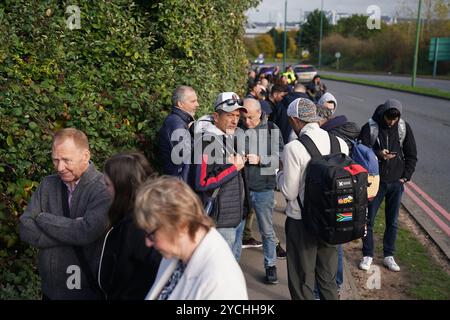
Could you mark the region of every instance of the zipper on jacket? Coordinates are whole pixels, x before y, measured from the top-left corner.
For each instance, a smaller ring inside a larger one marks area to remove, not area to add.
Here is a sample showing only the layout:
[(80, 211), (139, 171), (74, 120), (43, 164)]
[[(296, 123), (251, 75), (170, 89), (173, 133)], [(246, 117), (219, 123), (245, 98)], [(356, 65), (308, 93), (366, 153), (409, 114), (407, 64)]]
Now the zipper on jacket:
[(107, 294), (102, 287), (101, 282), (101, 274), (102, 262), (105, 248), (108, 236), (114, 228), (113, 226), (107, 233), (104, 240), (103, 244), (102, 249), (99, 266), (98, 275), (98, 284), (100, 289), (101, 289), (105, 296), (106, 301), (107, 299)]

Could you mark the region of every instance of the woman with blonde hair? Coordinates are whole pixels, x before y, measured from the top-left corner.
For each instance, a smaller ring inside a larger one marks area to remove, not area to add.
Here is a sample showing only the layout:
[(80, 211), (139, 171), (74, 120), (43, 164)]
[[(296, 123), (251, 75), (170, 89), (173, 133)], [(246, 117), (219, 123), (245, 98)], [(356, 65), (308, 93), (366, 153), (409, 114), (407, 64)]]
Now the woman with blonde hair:
[(146, 231), (146, 246), (156, 248), (163, 256), (156, 279), (146, 298), (151, 301), (155, 299), (162, 300), (197, 300), (248, 299), (247, 291), (244, 276), (227, 243), (214, 227), (212, 219), (205, 215), (201, 201), (193, 191), (182, 181), (174, 177), (164, 176), (147, 182), (141, 186), (136, 196), (135, 215), (138, 226)]

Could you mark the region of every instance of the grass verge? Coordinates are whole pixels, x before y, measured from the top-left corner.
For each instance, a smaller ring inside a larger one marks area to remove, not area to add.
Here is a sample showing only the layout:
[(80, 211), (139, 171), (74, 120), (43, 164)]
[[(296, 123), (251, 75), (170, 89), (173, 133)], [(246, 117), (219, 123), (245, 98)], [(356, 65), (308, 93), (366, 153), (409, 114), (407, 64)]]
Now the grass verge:
[(331, 75), (321, 75), (321, 78), (326, 79), (340, 81), (371, 86), (400, 91), (417, 94), (445, 99), (450, 100), (450, 92), (443, 91), (438, 89), (431, 88), (417, 87), (412, 87), (407, 85), (390, 83), (361, 79)]
[[(450, 278), (446, 272), (436, 263), (423, 244), (415, 237), (413, 233), (401, 224), (399, 224), (397, 240), (396, 241), (396, 252), (395, 256), (399, 263), (404, 268), (399, 272), (407, 272), (411, 280), (408, 285), (407, 292), (411, 297), (422, 300), (450, 300)], [(385, 228), (385, 224), (384, 203), (380, 208), (377, 215), (374, 226), (375, 235), (379, 235), (377, 249), (382, 252), (382, 238)]]

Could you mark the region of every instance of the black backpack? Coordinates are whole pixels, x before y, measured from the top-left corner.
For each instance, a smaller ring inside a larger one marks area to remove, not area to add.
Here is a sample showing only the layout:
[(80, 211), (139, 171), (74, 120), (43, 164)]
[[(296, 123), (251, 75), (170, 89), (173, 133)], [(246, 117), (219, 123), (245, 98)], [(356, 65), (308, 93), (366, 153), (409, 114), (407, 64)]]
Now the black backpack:
[(367, 199), (368, 174), (367, 170), (340, 151), (339, 140), (333, 135), (329, 134), (331, 146), (331, 154), (322, 156), (311, 138), (303, 134), (299, 139), (313, 159), (309, 162), (306, 170), (304, 204), (297, 197), (306, 229), (326, 242), (333, 245), (345, 243), (364, 236), (366, 229), (368, 197)]

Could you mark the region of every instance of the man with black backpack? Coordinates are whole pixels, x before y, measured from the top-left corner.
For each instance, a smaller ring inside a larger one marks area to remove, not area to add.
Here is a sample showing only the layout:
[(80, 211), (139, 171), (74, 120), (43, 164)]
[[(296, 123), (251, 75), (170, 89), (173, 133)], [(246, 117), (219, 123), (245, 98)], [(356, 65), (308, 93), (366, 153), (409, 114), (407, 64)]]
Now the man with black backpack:
[(414, 136), (410, 126), (401, 118), (402, 104), (396, 99), (387, 99), (385, 103), (377, 107), (371, 119), (361, 128), (360, 141), (367, 146), (372, 147), (379, 160), (380, 170), (380, 186), (377, 195), (368, 207), (368, 226), (367, 235), (363, 240), (363, 258), (359, 266), (363, 270), (369, 270), (372, 262), (374, 253), (373, 236), (373, 227), (376, 214), (381, 204), (385, 198), (386, 227), (383, 240), (384, 265), (391, 271), (401, 271), (394, 259), (395, 244), (397, 233), (397, 223), (402, 194), (404, 189), (404, 184), (410, 180), (415, 169), (417, 161), (417, 151)]
[[(321, 118), (317, 116), (317, 108), (313, 102), (304, 98), (298, 98), (289, 105), (287, 112), (291, 126), (300, 139), (291, 141), (285, 146), (282, 161), (284, 169), (277, 174), (277, 182), (280, 190), (288, 202), (286, 212), (287, 216), (285, 227), (287, 251), (288, 285), (292, 299), (314, 300), (314, 290), (316, 278), (320, 290), (321, 298), (327, 300), (338, 300), (336, 280), (338, 257), (337, 246), (327, 243), (318, 232), (305, 223), (305, 213), (311, 209), (310, 201), (314, 197), (319, 198), (321, 194), (305, 196), (305, 184), (307, 173), (307, 168), (312, 158), (310, 152), (313, 146), (321, 155), (327, 155), (334, 151), (348, 156), (348, 145), (342, 139), (330, 135), (319, 127), (319, 122)], [(339, 181), (345, 188), (348, 179)], [(348, 219), (346, 213), (342, 211), (342, 219)], [(309, 139), (309, 143), (304, 141)], [(305, 145), (309, 145), (308, 149)]]

